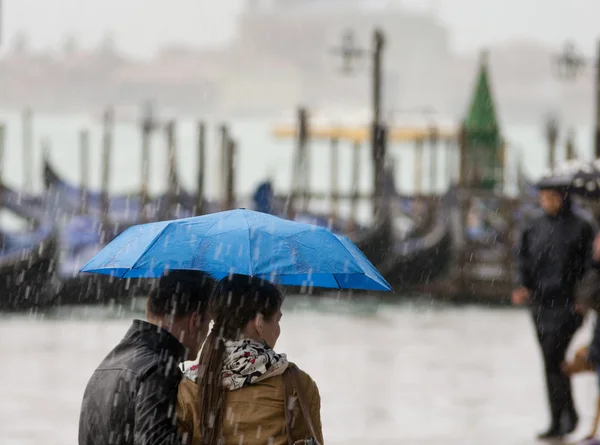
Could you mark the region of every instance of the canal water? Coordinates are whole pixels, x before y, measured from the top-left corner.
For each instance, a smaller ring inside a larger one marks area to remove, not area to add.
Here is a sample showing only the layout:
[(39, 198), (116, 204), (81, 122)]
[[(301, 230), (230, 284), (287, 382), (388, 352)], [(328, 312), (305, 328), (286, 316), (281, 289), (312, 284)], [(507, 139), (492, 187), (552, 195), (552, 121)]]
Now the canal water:
[[(449, 307), (424, 301), (391, 304), (372, 299), (349, 300), (332, 297), (307, 299), (290, 297), (285, 302), (281, 336), (277, 348), (314, 377), (322, 397), (322, 419), (326, 444), (458, 444), (514, 445), (535, 443), (534, 433), (546, 425), (547, 417), (542, 365), (527, 310), (474, 307)], [(124, 333), (133, 317), (142, 317), (140, 301), (129, 306), (66, 308), (44, 314), (4, 315), (0, 320), (0, 445), (75, 445), (77, 441), (78, 415), (83, 390), (93, 370)], [(589, 428), (594, 411), (597, 384), (592, 374), (575, 378), (575, 395), (582, 419), (581, 426), (571, 439), (583, 438)], [(588, 320), (574, 341), (572, 349), (590, 339), (592, 320)]]

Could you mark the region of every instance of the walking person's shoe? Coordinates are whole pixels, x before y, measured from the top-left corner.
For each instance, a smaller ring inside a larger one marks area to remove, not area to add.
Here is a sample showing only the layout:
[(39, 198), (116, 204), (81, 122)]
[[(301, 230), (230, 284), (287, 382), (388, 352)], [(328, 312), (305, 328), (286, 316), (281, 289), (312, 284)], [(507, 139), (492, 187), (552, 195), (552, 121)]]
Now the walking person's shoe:
[(574, 408), (570, 408), (569, 410), (564, 413), (562, 420), (563, 420), (562, 425), (562, 431), (565, 435), (573, 433), (577, 427), (579, 421), (579, 417), (577, 413)]
[(539, 434), (538, 434), (537, 438), (541, 440), (548, 440), (561, 438), (564, 434), (563, 430), (560, 425), (556, 424), (552, 424), (549, 429)]

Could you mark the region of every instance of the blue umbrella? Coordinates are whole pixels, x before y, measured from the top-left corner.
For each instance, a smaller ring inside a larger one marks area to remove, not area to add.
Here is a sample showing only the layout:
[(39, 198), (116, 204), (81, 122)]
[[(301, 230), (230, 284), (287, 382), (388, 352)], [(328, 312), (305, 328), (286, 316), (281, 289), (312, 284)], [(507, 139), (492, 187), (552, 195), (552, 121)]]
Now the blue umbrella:
[(323, 227), (286, 220), (267, 214), (241, 209), (195, 217), (133, 226), (116, 238), (85, 265), (81, 272), (99, 273), (124, 278), (161, 277), (166, 270), (197, 270), (209, 273), (218, 279), (233, 273), (254, 276), (286, 285), (349, 289), (380, 290), (391, 290), (390, 286), (356, 246), (346, 238), (335, 234)]

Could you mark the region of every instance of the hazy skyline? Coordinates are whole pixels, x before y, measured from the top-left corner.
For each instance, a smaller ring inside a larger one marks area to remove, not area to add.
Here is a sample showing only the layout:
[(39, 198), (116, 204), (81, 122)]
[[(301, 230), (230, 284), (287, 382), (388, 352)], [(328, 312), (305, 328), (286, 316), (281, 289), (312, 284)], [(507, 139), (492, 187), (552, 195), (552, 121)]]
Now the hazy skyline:
[[(68, 35), (76, 36), (79, 46), (86, 47), (97, 45), (109, 32), (113, 35), (120, 51), (128, 55), (146, 58), (152, 56), (156, 50), (165, 45), (176, 44), (195, 46), (213, 46), (225, 43), (233, 37), (236, 17), (243, 9), (246, 0), (7, 0), (3, 0), (2, 44), (0, 50), (5, 51), (19, 31), (27, 34), (32, 49), (58, 49)], [(566, 39), (572, 39), (582, 51), (590, 55), (594, 52), (600, 33), (597, 18), (600, 14), (600, 2), (591, 0), (451, 0), (381, 0), (387, 4), (398, 4), (413, 9), (434, 10), (437, 15), (452, 31), (452, 48), (459, 53), (471, 53), (487, 45), (518, 39), (537, 40), (560, 48)]]

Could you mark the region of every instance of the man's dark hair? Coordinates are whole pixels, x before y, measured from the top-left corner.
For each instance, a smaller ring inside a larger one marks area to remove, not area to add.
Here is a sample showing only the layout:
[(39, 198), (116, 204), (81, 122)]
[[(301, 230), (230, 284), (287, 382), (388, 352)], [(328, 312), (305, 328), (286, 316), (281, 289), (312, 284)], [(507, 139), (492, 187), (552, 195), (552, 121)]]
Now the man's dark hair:
[(180, 317), (195, 312), (203, 313), (206, 312), (209, 300), (217, 282), (210, 275), (199, 271), (174, 270), (168, 272), (156, 281), (155, 285), (149, 294), (149, 310), (152, 314), (160, 316), (172, 314), (176, 317)]

